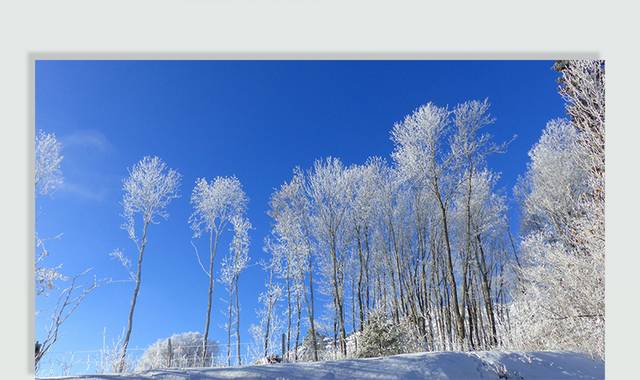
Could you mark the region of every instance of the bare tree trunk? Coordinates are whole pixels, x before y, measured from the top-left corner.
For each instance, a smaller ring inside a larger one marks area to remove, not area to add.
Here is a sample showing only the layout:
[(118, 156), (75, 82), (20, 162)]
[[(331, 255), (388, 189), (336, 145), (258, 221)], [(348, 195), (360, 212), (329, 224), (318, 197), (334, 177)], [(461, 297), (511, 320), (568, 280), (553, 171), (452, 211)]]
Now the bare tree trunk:
[(366, 313), (365, 317), (366, 319), (370, 309), (370, 282), (369, 269), (370, 255), (369, 236), (368, 229), (369, 228), (365, 227), (365, 249), (366, 253), (365, 260), (365, 270), (366, 292)]
[(236, 276), (235, 281), (235, 297), (236, 319), (236, 330), (237, 352), (237, 361), (239, 366), (243, 365), (242, 364), (241, 357), (241, 348), (240, 341), (241, 343), (240, 330), (240, 314), (239, 301), (238, 276)]
[(402, 269), (400, 263), (400, 254), (398, 246), (397, 239), (394, 231), (393, 236), (393, 247), (397, 277), (398, 278), (399, 300), (400, 309), (398, 311), (397, 319), (396, 322), (399, 323), (400, 317), (400, 310), (402, 311), (402, 316), (406, 315), (405, 300), (404, 290), (402, 278)]
[(492, 345), (497, 345), (497, 332), (492, 300), (491, 299), (491, 291), (489, 275), (486, 265), (485, 257), (480, 235), (477, 233), (478, 250), (476, 250), (476, 257), (481, 275), (482, 291), (487, 315), (491, 329), (491, 336), (490, 340)]
[(342, 353), (346, 358), (346, 334), (344, 324), (344, 318), (343, 305), (339, 288), (338, 275), (338, 269), (337, 254), (335, 244), (335, 236), (332, 236), (331, 249), (331, 254), (333, 266), (333, 274), (334, 294), (336, 310), (337, 317), (339, 321), (340, 339), (340, 344)]
[(271, 321), (271, 317), (273, 301), (271, 300), (272, 294), (272, 285), (273, 273), (273, 269), (271, 266), (269, 273), (269, 287), (268, 291), (269, 293), (268, 297), (267, 314), (265, 324), (266, 324), (265, 328), (264, 347), (264, 357), (266, 358), (268, 354), (268, 349), (270, 334)]
[[(473, 164), (471, 159), (469, 156), (469, 165), (467, 183), (467, 190), (465, 206), (466, 216), (465, 253), (461, 264), (462, 268), (462, 276), (463, 280), (462, 285), (462, 304), (461, 317), (464, 322), (465, 316), (465, 307), (468, 303), (468, 289), (467, 274), (469, 267), (469, 263), (471, 255), (471, 206), (472, 186)], [(471, 348), (474, 348), (473, 341), (473, 329), (472, 320), (470, 317), (469, 322), (468, 344), (470, 344)]]
[(354, 332), (357, 330), (356, 319), (356, 304), (355, 299), (356, 295), (355, 286), (356, 286), (354, 277), (352, 274), (351, 279), (351, 303), (352, 325), (352, 332)]
[(456, 281), (454, 273), (451, 248), (449, 237), (448, 223), (445, 206), (436, 183), (435, 191), (437, 200), (438, 200), (441, 212), (441, 218), (443, 225), (443, 232), (447, 253), (447, 273), (451, 287), (451, 292), (453, 308), (457, 333), (457, 340), (460, 347), (462, 349), (465, 337), (464, 322), (462, 314), (459, 307), (458, 301)]
[[(360, 323), (359, 329), (362, 333), (364, 325), (364, 313), (362, 291), (363, 272), (364, 272), (365, 263), (363, 255), (361, 242), (360, 235), (359, 231), (357, 231), (357, 244), (359, 260), (359, 271), (357, 289), (357, 293), (359, 309), (359, 313)], [(356, 328), (354, 323), (354, 325), (354, 331)]]
[(141, 283), (141, 274), (143, 257), (147, 241), (147, 234), (149, 221), (144, 221), (143, 234), (138, 257), (135, 288), (132, 297), (128, 318), (128, 322), (122, 347), (121, 355), (116, 368), (119, 373), (123, 372), (125, 368), (126, 352), (129, 342), (132, 329), (134, 312)]
[(435, 300), (438, 312), (437, 315), (437, 325), (439, 333), (441, 350), (446, 350), (446, 337), (444, 308), (444, 304), (442, 286), (442, 282), (440, 276), (440, 269), (438, 264), (439, 260), (439, 256), (435, 250), (435, 238), (432, 236), (431, 242), (432, 248), (434, 251), (432, 255), (432, 269), (431, 274), (434, 292)]
[(309, 287), (310, 291), (309, 316), (312, 337), (313, 351), (313, 355), (314, 361), (318, 361), (317, 343), (315, 326), (314, 309), (314, 298), (313, 281), (312, 260), (310, 255), (309, 260)]
[(296, 309), (297, 313), (296, 332), (295, 344), (294, 359), (297, 363), (298, 358), (299, 340), (300, 336), (301, 314), (301, 303), (300, 296), (299, 292), (297, 292), (296, 297)]
[[(395, 322), (399, 323), (399, 307), (397, 294), (398, 294), (395, 278), (395, 272), (390, 257), (390, 252), (389, 254), (390, 247), (387, 247), (386, 243), (382, 245), (384, 250), (383, 252), (387, 266), (389, 271), (389, 275), (391, 280), (391, 288), (392, 296), (391, 300), (393, 305), (393, 309), (392, 316)], [(386, 287), (383, 287), (384, 294), (386, 300)]]
[(214, 240), (214, 232), (212, 229), (210, 232), (210, 255), (209, 278), (208, 300), (206, 316), (205, 327), (203, 338), (203, 346), (202, 365), (206, 367), (207, 349), (207, 345), (209, 333), (211, 314), (212, 302), (212, 298), (214, 287), (214, 262), (217, 250), (217, 246), (219, 235), (220, 234), (216, 231)]
[(233, 299), (233, 285), (230, 285), (229, 293), (228, 308), (228, 312), (227, 335), (227, 364), (230, 368), (231, 364), (231, 337), (232, 321)]
[[(333, 322), (333, 346), (334, 356), (334, 360), (337, 359), (337, 317), (338, 316), (334, 315)], [(336, 301), (336, 300), (334, 297), (334, 305)], [(337, 305), (335, 308), (337, 309)]]
[(286, 274), (287, 299), (287, 324), (286, 347), (287, 353), (290, 349), (291, 334), (292, 316), (291, 290), (290, 269), (289, 263), (287, 263)]

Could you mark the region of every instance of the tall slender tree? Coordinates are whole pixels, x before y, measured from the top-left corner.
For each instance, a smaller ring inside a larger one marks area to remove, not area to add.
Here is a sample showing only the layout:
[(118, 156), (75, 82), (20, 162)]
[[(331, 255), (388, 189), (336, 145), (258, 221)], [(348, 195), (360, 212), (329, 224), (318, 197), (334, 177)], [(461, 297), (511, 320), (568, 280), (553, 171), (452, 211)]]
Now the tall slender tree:
[[(307, 308), (307, 313), (311, 334), (313, 356), (314, 360), (318, 361), (314, 307), (313, 252), (313, 240), (310, 216), (310, 203), (305, 192), (305, 180), (303, 172), (296, 168), (290, 182), (284, 184), (272, 194), (269, 215), (275, 220), (272, 232), (284, 259), (287, 260), (283, 270), (289, 271), (294, 283), (293, 287), (297, 305), (299, 301), (298, 297), (304, 297)], [(308, 280), (304, 281), (307, 275)]]
[(247, 198), (238, 179), (234, 177), (217, 177), (210, 182), (203, 178), (197, 179), (191, 197), (193, 212), (189, 218), (189, 222), (196, 238), (204, 234), (209, 234), (209, 261), (208, 270), (203, 268), (209, 279), (205, 323), (203, 336), (202, 365), (206, 365), (208, 335), (209, 337), (212, 304), (214, 287), (214, 263), (217, 252), (218, 243), (228, 224), (235, 217), (242, 216), (246, 210)]
[(344, 254), (341, 250), (345, 231), (345, 223), (349, 202), (349, 186), (343, 165), (339, 159), (330, 157), (325, 160), (316, 160), (313, 169), (309, 174), (306, 190), (312, 203), (312, 218), (319, 245), (328, 252), (330, 264), (329, 276), (332, 285), (336, 319), (340, 337), (340, 348), (343, 356), (347, 355), (344, 309), (343, 281), (342, 270)]
[(123, 182), (123, 215), (125, 222), (122, 226), (128, 233), (129, 238), (135, 245), (138, 253), (137, 266), (135, 274), (135, 284), (132, 296), (124, 338), (122, 345), (120, 358), (116, 366), (117, 372), (123, 372), (125, 368), (126, 353), (133, 325), (133, 318), (138, 295), (140, 289), (142, 277), (142, 262), (148, 240), (148, 230), (150, 225), (158, 223), (162, 219), (168, 218), (167, 207), (171, 201), (179, 196), (178, 191), (181, 175), (173, 169), (169, 169), (160, 158), (146, 156), (129, 170), (129, 175)]

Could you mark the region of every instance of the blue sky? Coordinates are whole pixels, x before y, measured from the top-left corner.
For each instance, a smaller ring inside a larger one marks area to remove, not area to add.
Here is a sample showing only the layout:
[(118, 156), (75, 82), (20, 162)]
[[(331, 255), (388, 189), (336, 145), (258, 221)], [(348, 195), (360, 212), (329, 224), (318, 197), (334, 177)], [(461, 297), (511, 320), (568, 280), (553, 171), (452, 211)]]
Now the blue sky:
[[(189, 196), (197, 177), (238, 176), (250, 200), (248, 214), (252, 223), (250, 256), (253, 264), (264, 258), (262, 239), (269, 233), (268, 200), (272, 190), (289, 178), (295, 165), (308, 168), (317, 157), (336, 156), (348, 164), (364, 162), (371, 155), (389, 157), (393, 148), (389, 136), (392, 125), (426, 101), (452, 106), (465, 100), (489, 98), (496, 121), (489, 131), (499, 143), (517, 135), (506, 154), (490, 157), (489, 167), (502, 175), (499, 185), (510, 197), (513, 184), (526, 167), (528, 150), (536, 142), (547, 120), (565, 115), (551, 61), (91, 61), (37, 61), (36, 66), (36, 128), (55, 133), (63, 145), (65, 185), (51, 196), (36, 198), (36, 226), (40, 237), (64, 236), (48, 242), (50, 265), (62, 263), (64, 273), (74, 274), (90, 267), (98, 278), (126, 279), (126, 272), (107, 254), (118, 247), (132, 258), (136, 250), (121, 227), (121, 182), (130, 166), (146, 155), (157, 155), (183, 175), (180, 197), (169, 206), (169, 219), (151, 227), (141, 289), (130, 347), (145, 347), (176, 332), (203, 331), (206, 303), (207, 279), (199, 267), (190, 243), (193, 239), (187, 221), (191, 211)], [(111, 284), (96, 291), (67, 322), (54, 352), (97, 350), (101, 347), (103, 329), (107, 330), (107, 344), (125, 328), (132, 283)], [(255, 264), (240, 276), (240, 294), (243, 342), (249, 343), (248, 327), (255, 322), (258, 293), (264, 289), (265, 273)], [(223, 286), (216, 284), (212, 338), (225, 342), (223, 310), (226, 296)], [(36, 333), (41, 334), (52, 299), (38, 298)], [(511, 224), (517, 233), (518, 217), (515, 203), (510, 201)], [(193, 241), (205, 251), (206, 241)], [(217, 257), (226, 255), (226, 241)]]

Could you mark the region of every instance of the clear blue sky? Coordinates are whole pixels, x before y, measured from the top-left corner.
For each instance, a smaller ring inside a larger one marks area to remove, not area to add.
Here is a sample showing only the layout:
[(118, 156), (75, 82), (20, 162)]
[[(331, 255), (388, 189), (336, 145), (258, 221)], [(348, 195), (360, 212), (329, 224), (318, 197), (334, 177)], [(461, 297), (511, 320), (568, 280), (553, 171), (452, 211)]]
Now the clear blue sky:
[[(48, 242), (50, 265), (62, 263), (64, 273), (74, 274), (92, 266), (96, 276), (124, 279), (127, 274), (108, 254), (118, 247), (133, 258), (136, 250), (121, 228), (121, 182), (130, 166), (146, 155), (158, 155), (183, 175), (182, 196), (169, 206), (170, 219), (150, 228), (141, 289), (130, 347), (144, 347), (173, 333), (203, 330), (206, 304), (207, 279), (197, 264), (190, 242), (193, 235), (186, 222), (191, 212), (189, 197), (196, 178), (236, 175), (250, 198), (248, 216), (252, 223), (250, 256), (253, 264), (263, 258), (262, 243), (270, 228), (267, 203), (272, 190), (290, 177), (294, 166), (310, 167), (314, 159), (331, 155), (341, 158), (346, 164), (361, 163), (374, 154), (389, 158), (393, 146), (388, 135), (394, 123), (425, 102), (452, 106), (464, 100), (489, 98), (497, 121), (489, 130), (499, 142), (517, 135), (507, 154), (491, 157), (489, 167), (502, 174), (500, 185), (509, 196), (517, 177), (525, 170), (528, 152), (549, 119), (565, 116), (551, 61), (430, 61), (243, 61), (37, 61), (36, 66), (36, 128), (55, 133), (63, 144), (65, 186), (48, 198), (37, 197), (36, 214), (37, 231), (42, 238), (64, 233), (62, 239)], [(55, 352), (94, 350), (102, 346), (102, 330), (106, 328), (108, 342), (125, 328), (132, 283), (107, 285), (91, 295), (65, 325)], [(257, 295), (264, 287), (265, 274), (255, 264), (240, 276), (240, 293), (243, 341), (249, 343), (248, 327), (255, 322)], [(225, 343), (223, 310), (226, 295), (221, 284), (216, 285), (213, 315), (213, 338)], [(37, 335), (41, 333), (52, 300), (39, 298), (35, 307), (43, 312), (37, 318)], [(517, 230), (518, 220), (516, 206), (511, 200), (512, 227)], [(226, 240), (217, 258), (226, 255)], [(195, 241), (205, 251), (206, 241)]]

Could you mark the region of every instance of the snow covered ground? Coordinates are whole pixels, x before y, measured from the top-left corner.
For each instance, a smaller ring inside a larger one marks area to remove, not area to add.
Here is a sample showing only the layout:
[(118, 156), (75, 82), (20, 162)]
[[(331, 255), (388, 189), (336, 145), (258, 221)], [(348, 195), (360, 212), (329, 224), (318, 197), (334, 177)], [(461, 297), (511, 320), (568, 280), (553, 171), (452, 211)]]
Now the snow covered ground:
[(230, 368), (184, 369), (153, 370), (127, 375), (101, 375), (61, 377), (55, 379), (136, 380), (156, 379), (173, 380), (228, 379), (422, 379), (447, 380), (497, 379), (530, 380), (595, 379), (604, 379), (604, 361), (595, 360), (583, 354), (563, 352), (432, 352), (400, 355), (379, 358), (330, 361), (311, 363), (258, 365)]

